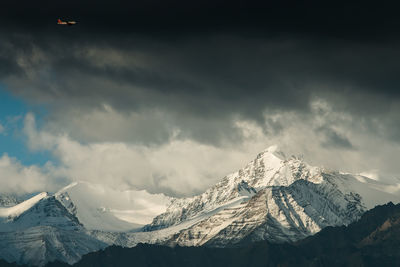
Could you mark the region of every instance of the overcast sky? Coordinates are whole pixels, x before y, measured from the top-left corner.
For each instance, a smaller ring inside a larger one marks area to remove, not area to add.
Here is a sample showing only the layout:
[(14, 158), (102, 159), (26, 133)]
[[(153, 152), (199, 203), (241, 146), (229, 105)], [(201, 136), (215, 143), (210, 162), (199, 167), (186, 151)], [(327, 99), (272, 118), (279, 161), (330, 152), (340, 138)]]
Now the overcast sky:
[[(23, 1), (1, 3), (0, 14), (0, 106), (0, 139), (3, 155), (0, 159), (0, 184), (3, 192), (53, 190), (73, 180), (87, 180), (121, 188), (145, 189), (153, 193), (161, 192), (174, 196), (189, 196), (203, 191), (229, 173), (243, 166), (270, 145), (277, 144), (287, 154), (302, 154), (310, 164), (351, 172), (367, 174), (374, 178), (391, 182), (400, 177), (400, 77), (399, 73), (400, 51), (400, 20), (396, 9), (387, 2), (371, 3), (363, 1), (329, 4), (318, 1), (301, 1), (270, 4), (259, 1), (132, 1), (128, 4), (123, 1)], [(70, 27), (56, 24), (58, 18), (78, 21), (77, 25)], [(24, 103), (17, 112), (14, 103)]]

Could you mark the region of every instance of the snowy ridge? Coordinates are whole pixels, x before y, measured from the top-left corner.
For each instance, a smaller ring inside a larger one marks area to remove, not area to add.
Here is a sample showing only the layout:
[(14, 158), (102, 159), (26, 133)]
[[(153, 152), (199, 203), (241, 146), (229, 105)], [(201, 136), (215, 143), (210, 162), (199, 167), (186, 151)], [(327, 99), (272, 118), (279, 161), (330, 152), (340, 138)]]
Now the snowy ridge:
[[(62, 189), (53, 195), (45, 192), (38, 194), (27, 200), (14, 206), (0, 208), (0, 257), (10, 262), (42, 266), (50, 261), (59, 260), (72, 264), (79, 260), (84, 254), (101, 249), (112, 244), (133, 245), (144, 240), (149, 240), (149, 236), (135, 236), (128, 232), (139, 228), (150, 221), (155, 215), (164, 212), (171, 198), (161, 195), (153, 195), (143, 191), (128, 191), (120, 192), (94, 184), (83, 182), (76, 182)], [(158, 241), (158, 237), (153, 239)]]
[[(145, 231), (153, 231), (174, 225), (179, 226), (184, 222), (200, 216), (204, 219), (172, 236), (166, 243), (171, 245), (194, 246), (200, 245), (225, 246), (254, 241), (267, 240), (274, 242), (279, 242), (295, 241), (316, 233), (326, 226), (346, 225), (359, 218), (364, 211), (378, 204), (383, 204), (390, 201), (399, 202), (400, 196), (390, 191), (388, 186), (364, 177), (330, 171), (310, 166), (301, 160), (295, 157), (286, 158), (284, 153), (278, 151), (274, 145), (258, 155), (256, 159), (248, 164), (245, 168), (227, 176), (220, 182), (201, 195), (192, 198), (173, 201), (165, 213), (157, 216), (149, 226), (145, 227)], [(226, 203), (238, 198), (244, 187), (253, 192), (237, 206), (230, 208), (221, 208)]]
[(76, 217), (72, 214), (53, 196), (43, 193), (41, 193), (13, 207), (2, 209), (2, 220), (0, 224), (0, 254), (2, 258), (10, 262), (16, 262), (20, 264), (32, 264), (41, 266), (50, 261), (58, 259), (69, 263), (73, 263), (80, 259), (83, 254), (106, 247), (106, 244), (88, 235), (87, 232)]
[(135, 190), (121, 192), (104, 186), (82, 182), (73, 183), (54, 194), (41, 193), (19, 204), (9, 207), (0, 207), (0, 257), (8, 261), (41, 266), (52, 260), (61, 260), (71, 264), (79, 260), (82, 255), (112, 245), (131, 247), (141, 243), (162, 244), (188, 246), (198, 246), (202, 245), (220, 247), (243, 245), (249, 242), (265, 240), (278, 243), (298, 240), (313, 234), (328, 226), (347, 225), (360, 217), (363, 212), (377, 205), (391, 201), (395, 203), (400, 202), (400, 184), (385, 184), (361, 175), (355, 175), (333, 171), (311, 166), (296, 157), (287, 157), (274, 146), (264, 151), (243, 168), (225, 177), (218, 183), (200, 195), (189, 198), (177, 199)]
[[(331, 184), (314, 184), (300, 179), (287, 187), (280, 187), (274, 186), (263, 189), (249, 201), (234, 209), (225, 210), (190, 228), (182, 231), (171, 240), (172, 244), (187, 245), (209, 245), (222, 247), (239, 243), (266, 240), (277, 243), (299, 240), (317, 232), (326, 226), (347, 224), (357, 219), (364, 212), (364, 208), (359, 201), (360, 197), (356, 195), (344, 195)], [(325, 197), (329, 191), (329, 198)]]
[(0, 220), (2, 221), (7, 220), (11, 220), (16, 217), (17, 217), (34, 206), (34, 205), (47, 196), (47, 192), (43, 192), (21, 203), (11, 207), (1, 208), (0, 209)]
[(150, 225), (145, 227), (146, 231), (155, 230), (178, 224), (199, 214), (209, 212), (223, 205), (227, 202), (233, 199), (241, 197), (242, 193), (239, 189), (243, 183), (254, 193), (268, 186), (287, 186), (300, 179), (321, 183), (322, 179), (319, 168), (311, 167), (300, 160), (296, 158), (285, 159), (283, 152), (278, 152), (276, 146), (274, 146), (259, 154), (255, 160), (251, 162), (244, 168), (223, 178), (221, 181), (201, 195), (192, 198), (178, 199), (173, 200), (165, 213), (156, 217)]

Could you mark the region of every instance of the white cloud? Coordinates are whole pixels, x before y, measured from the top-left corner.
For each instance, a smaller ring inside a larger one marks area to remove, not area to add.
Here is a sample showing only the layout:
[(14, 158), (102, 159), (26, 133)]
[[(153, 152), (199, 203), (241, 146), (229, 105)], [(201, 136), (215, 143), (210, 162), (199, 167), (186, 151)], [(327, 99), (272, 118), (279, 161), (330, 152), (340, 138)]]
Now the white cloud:
[(112, 187), (122, 189), (134, 188), (156, 193), (162, 192), (172, 195), (191, 195), (201, 192), (215, 183), (224, 176), (241, 167), (254, 156), (265, 147), (255, 149), (254, 146), (244, 149), (238, 146), (234, 149), (230, 148), (220, 148), (191, 141), (174, 140), (167, 144), (154, 147), (149, 147), (116, 142), (110, 142), (83, 144), (73, 140), (66, 135), (60, 135), (56, 136), (44, 131), (37, 131), (35, 124), (35, 119), (32, 114), (28, 114), (25, 119), (25, 126), (24, 131), (28, 138), (29, 146), (33, 149), (46, 149), (51, 151), (59, 161), (59, 165), (48, 168), (50, 173), (56, 177), (68, 177), (71, 181), (80, 180), (106, 184)]
[[(220, 180), (224, 176), (242, 167), (269, 145), (276, 144), (287, 154), (302, 154), (310, 164), (353, 173), (357, 173), (371, 169), (380, 169), (379, 177), (394, 177), (396, 170), (400, 172), (398, 165), (395, 161), (400, 153), (400, 147), (396, 144), (379, 142), (378, 138), (363, 130), (363, 121), (358, 121), (340, 111), (336, 111), (325, 102), (318, 100), (311, 105), (311, 114), (307, 115), (288, 112), (265, 114), (266, 121), (279, 126), (277, 131), (272, 133), (265, 132), (256, 122), (237, 120), (236, 126), (244, 135), (240, 143), (220, 146), (202, 144), (193, 140), (174, 139), (167, 143), (160, 145), (149, 146), (120, 142), (81, 143), (64, 134), (55, 134), (48, 128), (37, 130), (33, 114), (26, 114), (24, 131), (31, 149), (43, 149), (51, 151), (60, 163), (46, 166), (45, 172), (52, 177), (64, 177), (71, 181), (83, 180), (110, 186), (119, 189), (144, 189), (153, 193), (165, 193), (169, 195), (182, 195), (189, 196), (203, 191)], [(315, 129), (327, 128), (350, 140), (356, 149), (344, 149), (320, 145), (328, 138), (323, 132)], [(124, 118), (120, 117), (118, 124), (123, 124)]]
[(4, 134), (5, 130), (4, 126), (1, 124), (0, 125), (0, 134)]
[(371, 179), (379, 181), (380, 179), (379, 174), (379, 170), (368, 170), (370, 171), (365, 171), (360, 173), (360, 175), (367, 177)]
[(60, 180), (43, 171), (44, 170), (36, 166), (24, 166), (14, 158), (9, 157), (6, 153), (0, 159), (0, 192), (5, 193), (11, 193), (22, 194), (35, 192), (42, 191), (51, 191), (56, 190), (59, 186)]

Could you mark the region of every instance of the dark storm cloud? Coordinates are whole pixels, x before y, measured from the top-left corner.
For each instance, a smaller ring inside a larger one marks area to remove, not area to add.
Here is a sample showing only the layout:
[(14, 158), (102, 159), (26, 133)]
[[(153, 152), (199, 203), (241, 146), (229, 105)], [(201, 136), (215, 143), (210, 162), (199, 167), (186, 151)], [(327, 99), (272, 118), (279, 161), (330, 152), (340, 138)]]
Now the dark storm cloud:
[(324, 141), (323, 139), (322, 145), (328, 148), (337, 148), (350, 149), (354, 149), (354, 147), (348, 138), (329, 127), (322, 127), (317, 130), (317, 131), (321, 133), (322, 133), (323, 137)]
[[(382, 4), (378, 6), (365, 2), (347, 3), (346, 7), (306, 2), (291, 4), (268, 4), (264, 2), (219, 1), (198, 3), (178, 1), (149, 1), (125, 3), (121, 1), (65, 1), (59, 2), (45, 1), (40, 4), (29, 1), (5, 3), (0, 12), (0, 34), (3, 41), (0, 56), (0, 76), (13, 92), (32, 101), (48, 105), (57, 119), (64, 114), (78, 116), (96, 110), (102, 110), (105, 103), (126, 116), (157, 111), (165, 115), (146, 123), (144, 119), (134, 121), (135, 139), (145, 143), (163, 143), (175, 134), (182, 138), (192, 138), (205, 143), (219, 143), (222, 139), (240, 140), (241, 134), (233, 122), (238, 119), (252, 120), (264, 127), (265, 132), (276, 132), (280, 123), (265, 120), (264, 115), (288, 111), (308, 114), (311, 99), (319, 97), (334, 101), (337, 108), (362, 116), (384, 116), (392, 106), (398, 107), (400, 81), (397, 74), (400, 51), (398, 36), (399, 18), (391, 6)], [(325, 131), (329, 144), (344, 148), (352, 147), (350, 141), (332, 131)], [(112, 131), (102, 138), (80, 134), (81, 139), (133, 141), (126, 136)], [(75, 27), (63, 27), (56, 24), (57, 17), (79, 21)]]
[(14, 74), (18, 74), (18, 75), (22, 74), (22, 69), (20, 68), (15, 60), (15, 57), (9, 54), (10, 47), (7, 47), (7, 43), (6, 45), (4, 41), (0, 46), (0, 78), (10, 75)]
[(399, 22), (396, 8), (385, 1), (378, 3), (374, 1), (346, 1), (346, 3), (321, 1), (242, 1), (238, 0), (228, 1), (219, 0), (209, 1), (185, 1), (181, 0), (165, 1), (124, 1), (120, 0), (108, 1), (104, 0), (94, 1), (71, 0), (67, 1), (24, 1), (8, 1), (2, 4), (0, 12), (3, 22), (12, 22), (12, 25), (2, 25), (7, 28), (20, 27), (38, 30), (54, 30), (50, 22), (59, 17), (81, 21), (81, 27), (86, 30), (101, 32), (107, 31), (153, 33), (176, 33), (180, 35), (193, 33), (222, 31), (239, 32), (260, 35), (279, 34), (283, 32), (302, 33), (314, 33), (331, 36), (339, 36), (344, 34), (353, 38), (364, 36), (371, 38), (370, 33), (383, 35), (396, 33)]

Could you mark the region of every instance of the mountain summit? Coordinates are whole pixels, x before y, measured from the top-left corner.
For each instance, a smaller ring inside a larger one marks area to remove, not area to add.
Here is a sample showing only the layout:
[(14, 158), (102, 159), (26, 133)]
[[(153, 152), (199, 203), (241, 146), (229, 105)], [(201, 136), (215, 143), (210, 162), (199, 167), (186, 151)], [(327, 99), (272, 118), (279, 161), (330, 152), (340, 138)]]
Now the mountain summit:
[(399, 201), (399, 196), (386, 192), (387, 186), (365, 177), (337, 172), (310, 166), (301, 159), (292, 156), (288, 158), (275, 146), (271, 146), (260, 154), (246, 166), (238, 171), (226, 176), (221, 181), (201, 195), (190, 198), (174, 200), (164, 213), (156, 217), (151, 224), (145, 227), (146, 232), (178, 225), (184, 222), (192, 225), (173, 236), (166, 243), (172, 245), (178, 244), (182, 246), (195, 245), (223, 246), (237, 245), (243, 243), (264, 240), (278, 243), (299, 240), (315, 233), (327, 226), (347, 225), (360, 217), (366, 210), (389, 201)]
[(155, 195), (142, 191), (130, 191), (120, 192), (106, 187), (85, 182), (74, 183), (53, 194), (41, 193), (19, 204), (0, 208), (0, 258), (12, 262), (42, 265), (53, 260), (59, 260), (71, 263), (78, 261), (82, 255), (112, 245), (132, 247), (140, 243), (161, 244), (187, 246), (203, 246), (220, 247), (239, 246), (258, 241), (266, 240), (272, 243), (294, 242), (314, 234), (328, 226), (348, 225), (360, 218), (365, 211), (377, 205), (391, 201), (396, 203), (400, 201), (399, 193), (393, 192), (393, 186), (359, 175), (346, 174), (309, 165), (298, 157), (287, 157), (275, 145), (265, 150), (243, 168), (226, 176), (219, 182), (201, 194), (190, 198), (170, 198), (163, 195)]

